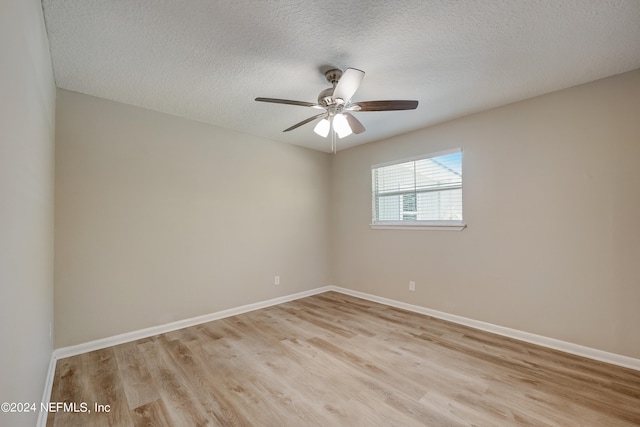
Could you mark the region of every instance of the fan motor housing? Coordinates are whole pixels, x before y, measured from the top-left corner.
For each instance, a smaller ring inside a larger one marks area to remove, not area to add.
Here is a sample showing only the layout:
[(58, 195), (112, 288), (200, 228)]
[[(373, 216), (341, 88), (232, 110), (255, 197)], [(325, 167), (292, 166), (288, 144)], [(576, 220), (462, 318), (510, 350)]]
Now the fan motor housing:
[(322, 106), (323, 107), (327, 107), (332, 105), (336, 103), (335, 102), (332, 95), (333, 95), (334, 88), (332, 87), (333, 88), (328, 88), (324, 90), (319, 94), (318, 99), (318, 104)]
[(342, 76), (343, 72), (338, 69), (331, 69), (325, 72), (325, 77), (328, 82), (332, 84), (332, 88), (328, 88), (324, 90), (319, 94), (318, 99), (318, 104), (326, 108), (336, 104), (336, 102), (333, 98), (333, 94), (335, 87)]

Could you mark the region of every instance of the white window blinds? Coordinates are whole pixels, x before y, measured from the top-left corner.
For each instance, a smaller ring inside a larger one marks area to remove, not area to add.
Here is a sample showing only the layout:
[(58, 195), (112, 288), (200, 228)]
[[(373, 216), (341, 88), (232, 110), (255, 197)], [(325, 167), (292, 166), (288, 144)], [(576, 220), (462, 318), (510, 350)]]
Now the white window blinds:
[(373, 224), (421, 225), (462, 224), (462, 151), (458, 149), (442, 154), (395, 164), (372, 167), (372, 194)]

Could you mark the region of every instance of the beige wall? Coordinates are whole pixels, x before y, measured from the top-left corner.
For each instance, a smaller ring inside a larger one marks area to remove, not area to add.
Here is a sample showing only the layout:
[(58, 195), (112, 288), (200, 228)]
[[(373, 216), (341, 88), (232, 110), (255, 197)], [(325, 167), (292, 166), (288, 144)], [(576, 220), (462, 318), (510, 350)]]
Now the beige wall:
[[(342, 151), (334, 157), (68, 91), (58, 91), (56, 171), (56, 347), (67, 346), (326, 285), (333, 284), (467, 317), (633, 357), (640, 357), (640, 273), (636, 265), (640, 249), (640, 227), (634, 223), (640, 215), (640, 169), (636, 164), (640, 154), (640, 70), (456, 120), (406, 135)], [(370, 165), (447, 149), (464, 148), (464, 215), (469, 227), (463, 232), (370, 230)], [(409, 279), (417, 282), (416, 292), (407, 291)], [(275, 274), (282, 276), (282, 286), (272, 285)]]
[[(53, 168), (55, 87), (40, 0), (2, 0), (0, 4), (0, 338), (0, 402), (40, 402), (52, 350), (49, 329), (53, 319)], [(38, 413), (7, 414), (0, 412), (0, 426), (34, 426)]]
[[(274, 142), (143, 109), (59, 89), (56, 121), (55, 280), (56, 347), (67, 346), (328, 285), (328, 232), (330, 180), (330, 155), (294, 146)], [(274, 286), (274, 275), (281, 276), (281, 285)]]
[[(640, 358), (640, 148), (640, 70), (481, 113), (405, 135), (339, 152), (333, 161), (333, 281), (337, 285), (441, 311), (633, 357)], [(453, 148), (463, 147), (464, 215), (468, 228), (462, 232), (434, 231), (372, 230), (368, 227), (371, 219), (370, 166), (375, 164)], [(416, 280), (416, 292), (408, 291), (408, 280)]]

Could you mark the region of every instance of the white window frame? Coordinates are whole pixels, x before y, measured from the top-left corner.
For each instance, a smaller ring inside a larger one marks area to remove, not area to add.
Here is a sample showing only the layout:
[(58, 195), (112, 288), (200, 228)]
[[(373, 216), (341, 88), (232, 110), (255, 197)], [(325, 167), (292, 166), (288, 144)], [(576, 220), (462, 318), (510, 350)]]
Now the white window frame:
[[(371, 201), (372, 222), (369, 226), (373, 229), (421, 230), (439, 230), (460, 231), (466, 228), (466, 223), (464, 223), (464, 212), (463, 215), (463, 220), (447, 220), (427, 221), (423, 220), (409, 221), (405, 220), (397, 221), (375, 221), (375, 178), (374, 171), (379, 168), (394, 165), (437, 157), (455, 153), (463, 153), (462, 147), (449, 150), (431, 153), (425, 155), (408, 158), (377, 164), (371, 166), (372, 186), (371, 190), (372, 194)], [(463, 188), (464, 182), (460, 188)]]

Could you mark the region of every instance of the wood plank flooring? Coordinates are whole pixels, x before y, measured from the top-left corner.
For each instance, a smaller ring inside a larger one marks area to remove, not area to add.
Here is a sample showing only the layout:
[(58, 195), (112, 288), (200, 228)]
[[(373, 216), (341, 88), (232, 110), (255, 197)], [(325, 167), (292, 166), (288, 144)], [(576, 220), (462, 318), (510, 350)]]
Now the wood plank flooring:
[[(69, 426), (503, 426), (516, 425), (557, 426), (640, 426), (640, 372), (551, 350), (406, 311), (333, 292), (329, 292), (264, 309), (57, 361), (51, 402), (86, 402), (91, 413), (51, 412), (46, 423), (49, 427)], [(109, 413), (95, 413), (93, 404), (111, 405)]]

